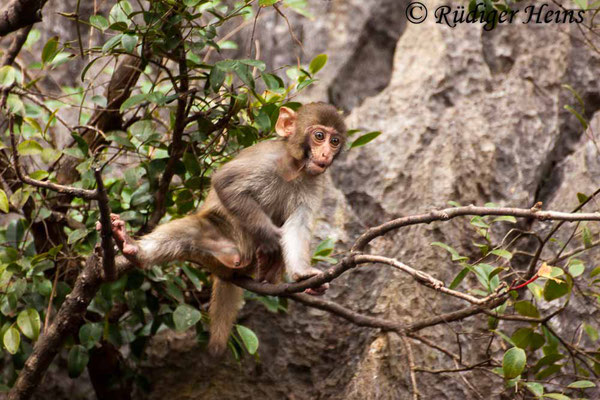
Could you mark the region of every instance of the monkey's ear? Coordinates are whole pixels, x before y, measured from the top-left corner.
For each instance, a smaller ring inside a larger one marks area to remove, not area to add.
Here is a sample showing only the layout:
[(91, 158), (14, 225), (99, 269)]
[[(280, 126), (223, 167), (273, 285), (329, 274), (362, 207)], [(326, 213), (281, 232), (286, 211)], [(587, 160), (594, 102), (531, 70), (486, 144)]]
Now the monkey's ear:
[(282, 137), (289, 137), (295, 132), (296, 128), (296, 121), (297, 117), (296, 112), (289, 108), (285, 107), (281, 107), (279, 111), (279, 116), (275, 126), (275, 129), (278, 135)]

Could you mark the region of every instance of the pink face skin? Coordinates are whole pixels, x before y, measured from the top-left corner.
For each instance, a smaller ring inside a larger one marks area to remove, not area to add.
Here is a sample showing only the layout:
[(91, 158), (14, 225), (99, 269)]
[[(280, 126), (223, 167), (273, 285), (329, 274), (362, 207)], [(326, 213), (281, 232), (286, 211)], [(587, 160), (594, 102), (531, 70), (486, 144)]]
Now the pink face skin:
[(342, 139), (335, 129), (320, 125), (313, 125), (307, 128), (308, 134), (308, 139), (311, 152), (309, 159), (306, 164), (306, 172), (310, 175), (318, 175), (324, 172), (331, 164), (336, 154), (340, 151), (342, 143)]

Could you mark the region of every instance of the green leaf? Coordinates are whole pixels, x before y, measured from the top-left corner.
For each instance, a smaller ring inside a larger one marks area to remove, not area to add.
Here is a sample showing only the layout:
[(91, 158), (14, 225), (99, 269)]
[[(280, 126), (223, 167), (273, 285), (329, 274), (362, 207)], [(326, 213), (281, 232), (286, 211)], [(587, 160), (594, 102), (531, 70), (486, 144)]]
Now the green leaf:
[(39, 337), (41, 325), (40, 317), (37, 311), (33, 308), (29, 308), (20, 312), (17, 318), (17, 324), (24, 335), (30, 339), (35, 341)]
[(328, 58), (326, 54), (318, 54), (320, 55), (315, 56), (309, 65), (309, 71), (312, 75), (316, 73), (324, 67), (327, 62)]
[(9, 212), (9, 205), (7, 196), (4, 190), (0, 189), (0, 211), (7, 213)]
[(39, 170), (32, 172), (30, 175), (31, 178), (38, 180), (42, 180), (48, 177), (49, 175), (48, 171), (42, 170)]
[(576, 277), (577, 277), (583, 274), (585, 270), (585, 265), (582, 260), (576, 259), (572, 259), (570, 260), (569, 261), (569, 272), (571, 276)]
[(183, 160), (186, 170), (191, 174), (189, 175), (196, 176), (201, 175), (202, 171), (201, 165), (200, 164), (197, 158), (194, 154), (187, 152), (183, 154)]
[(43, 149), (43, 148), (40, 144), (33, 140), (27, 140), (22, 142), (17, 146), (18, 152), (22, 155), (36, 155), (41, 153)]
[(512, 340), (512, 339), (499, 330), (493, 330), (491, 331), (495, 333), (498, 335), (504, 340), (508, 343), (515, 347), (517, 347), (515, 343)]
[(331, 238), (327, 238), (319, 243), (315, 250), (313, 254), (313, 256), (327, 256), (331, 254), (334, 248), (334, 240)]
[(3, 342), (5, 347), (10, 354), (16, 354), (19, 348), (20, 344), (20, 335), (19, 331), (15, 328), (11, 326), (5, 333), (3, 338)]
[(543, 396), (543, 397), (558, 400), (570, 400), (570, 397), (567, 396), (559, 393), (548, 393)]
[(535, 396), (539, 397), (543, 395), (544, 391), (543, 385), (539, 383), (535, 382), (525, 382), (525, 385), (530, 392)]
[(105, 31), (109, 26), (109, 24), (105, 17), (104, 17), (100, 15), (94, 15), (90, 17), (89, 21), (91, 25), (102, 31)]
[(452, 258), (452, 261), (467, 261), (469, 257), (460, 256), (458, 252), (453, 248), (452, 247), (440, 242), (434, 242), (430, 245), (440, 247), (447, 251), (451, 254)]
[(577, 198), (580, 203), (585, 203), (589, 198), (590, 197), (583, 193), (577, 193)]
[(509, 260), (512, 258), (512, 253), (504, 249), (494, 249), (496, 250), (492, 250), (490, 253), (495, 255), (506, 259)]
[(375, 131), (364, 134), (351, 143), (350, 148), (354, 148), (362, 146), (370, 142), (379, 136), (382, 133), (379, 131)]
[(596, 387), (596, 384), (590, 381), (586, 380), (579, 380), (581, 381), (576, 381), (572, 383), (567, 386), (569, 388), (575, 388), (580, 389), (591, 388)]
[(241, 62), (239, 63), (245, 64), (249, 66), (254, 67), (261, 71), (265, 71), (266, 66), (264, 62), (260, 60), (250, 59), (242, 59), (237, 61)]
[(273, 91), (278, 89), (284, 87), (284, 84), (282, 80), (277, 76), (273, 74), (266, 73), (262, 73), (261, 75), (264, 82), (268, 89)]
[(449, 286), (449, 289), (454, 289), (463, 281), (467, 274), (468, 274), (469, 270), (468, 268), (463, 268), (456, 276)]
[(51, 62), (58, 52), (58, 38), (59, 37), (55, 36), (49, 39), (46, 43), (42, 51), (42, 63), (45, 64)]
[(543, 370), (539, 372), (535, 375), (535, 378), (539, 380), (543, 380), (556, 373), (560, 371), (562, 367), (562, 365), (554, 364), (555, 365), (551, 365)]
[(80, 327), (78, 335), (80, 343), (86, 348), (89, 349), (94, 348), (95, 344), (99, 342), (102, 336), (103, 332), (103, 327), (102, 323), (97, 322), (95, 323), (86, 323)]
[(196, 290), (201, 291), (203, 287), (203, 284), (201, 278), (200, 272), (194, 268), (184, 265), (181, 267), (185, 274), (192, 283), (196, 289)]
[(572, 107), (570, 105), (566, 105), (565, 104), (564, 109), (570, 112), (578, 119), (584, 130), (586, 130), (588, 127), (588, 123), (584, 117), (577, 111)]
[(297, 90), (299, 91), (303, 89), (316, 81), (315, 79), (305, 79), (297, 85)]
[(202, 316), (200, 311), (193, 307), (186, 304), (182, 304), (177, 307), (173, 313), (173, 320), (176, 330), (182, 332), (193, 326), (200, 321)]
[(492, 223), (497, 222), (502, 222), (502, 221), (511, 223), (516, 224), (517, 222), (516, 218), (513, 216), (501, 216), (497, 217), (492, 220)]
[(511, 339), (515, 344), (518, 348), (526, 349), (532, 342), (533, 330), (529, 328), (520, 328), (515, 331), (511, 337)]
[(128, 34), (123, 34), (121, 40), (122, 45), (125, 50), (129, 53), (133, 53), (133, 52), (138, 41), (137, 36)]
[(505, 352), (503, 359), (503, 369), (504, 377), (508, 379), (516, 378), (518, 376), (522, 373), (525, 367), (526, 363), (526, 356), (525, 351), (517, 347), (513, 347)]
[(592, 326), (586, 323), (583, 327), (590, 340), (594, 342), (598, 340), (599, 339), (599, 335), (597, 330)]
[(233, 70), (236, 74), (244, 84), (253, 89), (255, 88), (255, 84), (254, 79), (250, 70), (249, 66), (240, 62), (234, 64)]
[(88, 232), (86, 228), (82, 228), (72, 231), (68, 236), (68, 244), (72, 244), (78, 241), (87, 236)]
[(15, 208), (20, 209), (24, 206), (29, 198), (30, 194), (29, 192), (23, 190), (23, 188), (19, 188), (11, 195), (9, 200), (10, 202)]
[(8, 65), (7, 65), (0, 68), (0, 86), (5, 86), (7, 87), (13, 84), (16, 80), (17, 76), (17, 72), (12, 66)]
[(480, 228), (487, 229), (491, 226), (485, 222), (482, 216), (473, 216), (470, 222), (471, 226), (472, 225)]
[(112, 38), (105, 42), (102, 48), (102, 53), (106, 54), (119, 44), (121, 40), (122, 34), (119, 34), (112, 37)]
[(81, 345), (74, 345), (70, 350), (68, 356), (67, 363), (69, 377), (74, 378), (80, 375), (86, 367), (89, 360), (89, 357), (87, 349)]
[(147, 101), (147, 95), (145, 94), (137, 94), (130, 97), (126, 100), (123, 103), (120, 108), (120, 111), (123, 112), (127, 109)]
[(514, 304), (514, 307), (517, 312), (521, 315), (534, 318), (539, 318), (540, 314), (536, 306), (532, 303), (528, 301), (522, 300), (524, 301), (519, 301)]
[(236, 325), (236, 329), (241, 339), (249, 354), (255, 354), (258, 348), (259, 344), (258, 338), (253, 331), (246, 327), (242, 325)]
[(592, 239), (592, 234), (590, 230), (586, 225), (582, 230), (582, 241), (583, 239), (584, 246), (586, 249), (592, 247), (593, 244)]
[(219, 67), (217, 62), (217, 65), (213, 66), (209, 75), (209, 80), (210, 86), (214, 92), (217, 92), (222, 85), (225, 79), (226, 74), (225, 70)]
[(571, 288), (571, 284), (569, 282), (570, 278), (567, 278), (567, 282), (561, 282), (559, 283), (549, 279), (546, 283), (544, 287), (544, 299), (547, 301), (551, 301), (559, 298), (566, 295), (566, 294), (570, 293)]
[(262, 7), (266, 7), (271, 6), (277, 3), (280, 0), (259, 0), (259, 6)]

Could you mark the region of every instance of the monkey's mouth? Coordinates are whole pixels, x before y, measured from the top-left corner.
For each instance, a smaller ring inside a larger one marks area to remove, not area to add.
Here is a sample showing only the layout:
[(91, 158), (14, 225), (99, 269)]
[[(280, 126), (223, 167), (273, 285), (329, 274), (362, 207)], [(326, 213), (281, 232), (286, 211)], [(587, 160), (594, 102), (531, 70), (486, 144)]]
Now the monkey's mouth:
[(320, 161), (310, 160), (309, 161), (307, 167), (307, 172), (308, 172), (313, 175), (317, 175), (323, 173), (327, 169), (328, 165), (328, 163)]

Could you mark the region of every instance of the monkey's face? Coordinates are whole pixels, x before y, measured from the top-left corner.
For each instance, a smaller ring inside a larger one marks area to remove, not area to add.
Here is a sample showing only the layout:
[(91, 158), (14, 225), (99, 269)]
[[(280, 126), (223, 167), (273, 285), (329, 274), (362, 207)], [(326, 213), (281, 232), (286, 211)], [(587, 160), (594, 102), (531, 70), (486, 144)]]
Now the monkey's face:
[(318, 175), (324, 172), (332, 163), (337, 154), (340, 152), (343, 142), (343, 136), (338, 133), (334, 128), (328, 127), (321, 125), (311, 125), (306, 130), (306, 143), (307, 149), (306, 172), (310, 175)]

